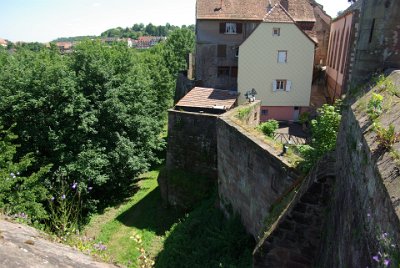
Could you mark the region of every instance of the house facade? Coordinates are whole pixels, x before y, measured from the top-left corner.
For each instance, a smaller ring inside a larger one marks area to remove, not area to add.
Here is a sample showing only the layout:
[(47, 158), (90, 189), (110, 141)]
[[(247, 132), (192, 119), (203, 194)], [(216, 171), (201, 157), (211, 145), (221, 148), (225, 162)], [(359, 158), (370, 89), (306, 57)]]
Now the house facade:
[(326, 83), (330, 101), (333, 103), (336, 99), (340, 99), (342, 94), (346, 92), (347, 81), (348, 81), (350, 72), (349, 67), (351, 52), (353, 48), (356, 25), (358, 21), (359, 9), (359, 2), (351, 8), (347, 10), (332, 22), (331, 27), (331, 31), (326, 70)]
[(252, 33), (263, 20), (268, 11), (276, 4), (280, 3), (288, 12), (296, 23), (304, 30), (312, 30), (316, 22), (313, 7), (308, 0), (248, 0), (244, 2), (239, 0), (197, 0), (196, 7), (196, 46), (195, 69), (195, 78), (201, 86), (237, 91), (238, 89), (238, 69), (239, 47)]
[(298, 120), (299, 114), (309, 108), (313, 73), (315, 42), (297, 25), (293, 19), (281, 4), (276, 4), (254, 31), (240, 47), (238, 85), (240, 95), (239, 104), (247, 101), (244, 96), (246, 92), (254, 88), (257, 93), (256, 98), (261, 100), (262, 104), (261, 113), (261, 121), (265, 121), (269, 119), (284, 120)]
[(396, 68), (400, 68), (400, 26), (398, 12), (400, 9), (400, 1), (384, 1), (358, 0), (341, 15), (332, 22), (327, 67), (327, 85), (330, 97), (333, 100), (338, 98), (353, 87), (356, 87), (370, 79), (374, 74), (381, 73), (387, 69)]

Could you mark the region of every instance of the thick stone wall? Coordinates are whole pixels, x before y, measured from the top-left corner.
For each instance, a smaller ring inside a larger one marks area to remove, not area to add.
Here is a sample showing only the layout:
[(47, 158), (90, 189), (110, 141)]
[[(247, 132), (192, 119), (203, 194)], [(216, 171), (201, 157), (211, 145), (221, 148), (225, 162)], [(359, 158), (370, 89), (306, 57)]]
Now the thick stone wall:
[(173, 110), (170, 110), (168, 114), (168, 138), (167, 161), (166, 165), (167, 169), (179, 169), (196, 173), (197, 174), (217, 179), (217, 148), (216, 125), (217, 116), (206, 114), (193, 113)]
[(356, 85), (369, 79), (372, 73), (379, 72), (385, 69), (392, 68), (400, 68), (400, 22), (398, 14), (400, 7), (400, 1), (396, 0), (363, 0), (362, 5), (360, 19), (360, 28), (357, 42), (354, 65), (352, 72), (352, 84)]
[[(340, 131), (337, 142), (336, 161), (337, 177), (333, 199), (329, 209), (330, 213), (327, 222), (324, 243), (319, 254), (318, 267), (378, 267), (378, 263), (371, 257), (379, 255), (381, 268), (383, 266), (383, 255), (390, 259), (395, 251), (399, 252), (398, 248), (400, 239), (400, 174), (399, 163), (393, 158), (393, 154), (379, 149), (376, 133), (372, 128), (372, 124), (366, 112), (368, 102), (372, 92), (379, 89), (375, 88), (351, 106), (345, 106)], [(398, 132), (400, 123), (400, 98), (387, 93), (381, 92), (384, 96), (384, 107), (388, 107), (384, 114), (379, 117), (380, 122), (386, 129), (391, 122)], [(400, 73), (395, 72), (390, 76), (400, 89)], [(400, 143), (393, 144), (393, 150), (400, 151)], [(386, 106), (385, 102), (390, 102), (390, 106)]]
[[(168, 144), (165, 170), (161, 172), (158, 180), (163, 198), (168, 204), (177, 205), (185, 208), (189, 207), (192, 200), (190, 197), (193, 193), (185, 191), (183, 185), (175, 185), (174, 180), (175, 173), (185, 173), (187, 178), (199, 180), (197, 177), (202, 177), (203, 180), (217, 181), (217, 149), (216, 126), (217, 116), (208, 114), (185, 112), (183, 111), (169, 110), (168, 115)], [(209, 182), (202, 182), (196, 181), (199, 185), (203, 186)]]
[[(240, 107), (227, 113), (220, 117), (217, 123), (218, 159), (218, 188), (221, 206), (228, 214), (232, 212), (239, 214), (246, 230), (250, 233), (258, 240), (260, 233), (263, 229), (265, 220), (269, 213), (270, 207), (298, 178), (298, 174), (282, 159), (277, 156), (279, 152), (273, 151), (272, 147), (268, 145), (260, 138), (248, 131), (243, 126), (233, 121), (232, 116)], [(252, 109), (253, 113), (258, 109)], [(254, 114), (248, 117), (253, 118)]]

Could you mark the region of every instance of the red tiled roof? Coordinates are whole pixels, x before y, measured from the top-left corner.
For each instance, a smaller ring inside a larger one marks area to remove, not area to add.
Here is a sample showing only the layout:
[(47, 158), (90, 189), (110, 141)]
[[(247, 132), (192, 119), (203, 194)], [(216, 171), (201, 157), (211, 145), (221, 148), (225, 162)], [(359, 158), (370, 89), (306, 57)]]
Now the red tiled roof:
[(228, 110), (233, 107), (238, 97), (238, 93), (230, 91), (211, 88), (207, 88), (195, 87), (176, 104), (176, 107), (187, 107), (219, 109), (220, 110)]
[(280, 2), (282, 5), (288, 12), (295, 21), (305, 21), (314, 22), (315, 20), (313, 9), (308, 0), (231, 0), (197, 0), (196, 7), (196, 19), (210, 19), (233, 20), (257, 20), (262, 21), (267, 12), (267, 8), (270, 2), (272, 6)]

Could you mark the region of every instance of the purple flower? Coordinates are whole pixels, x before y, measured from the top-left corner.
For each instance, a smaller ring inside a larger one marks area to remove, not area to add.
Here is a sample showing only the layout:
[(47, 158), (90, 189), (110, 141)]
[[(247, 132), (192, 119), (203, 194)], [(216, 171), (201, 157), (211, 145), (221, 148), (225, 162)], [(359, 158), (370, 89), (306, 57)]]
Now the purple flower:
[(55, 199), (53, 195), (50, 199), (52, 201), (56, 200)]
[(61, 197), (61, 199), (65, 199), (66, 197), (66, 195), (64, 193)]
[(387, 268), (390, 264), (390, 260), (389, 259), (385, 259), (384, 262), (384, 264)]
[(78, 184), (77, 182), (74, 182), (71, 187), (73, 188), (71, 189), (76, 189)]
[(379, 256), (377, 255), (376, 255), (371, 258), (377, 262), (379, 262)]
[(369, 213), (367, 213), (367, 217), (371, 217), (371, 214)]
[(382, 238), (384, 238), (384, 239), (388, 236), (388, 232), (387, 234), (386, 232), (382, 234)]
[(91, 186), (90, 186), (88, 187), (88, 191), (90, 191), (94, 188)]

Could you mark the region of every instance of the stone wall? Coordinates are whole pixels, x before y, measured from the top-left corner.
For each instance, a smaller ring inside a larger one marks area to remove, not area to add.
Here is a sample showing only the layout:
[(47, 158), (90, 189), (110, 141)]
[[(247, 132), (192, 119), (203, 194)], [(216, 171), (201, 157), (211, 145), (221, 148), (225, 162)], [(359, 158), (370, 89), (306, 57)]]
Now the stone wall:
[(168, 113), (168, 138), (167, 161), (166, 166), (169, 170), (171, 168), (185, 170), (213, 178), (217, 179), (217, 150), (216, 127), (216, 121), (217, 117), (213, 115), (170, 110)]
[[(337, 177), (333, 199), (329, 209), (330, 213), (327, 222), (324, 243), (321, 249), (317, 267), (377, 267), (378, 263), (371, 258), (379, 253), (383, 255), (387, 254), (389, 259), (393, 252), (400, 249), (392, 248), (391, 244), (398, 244), (400, 240), (400, 177), (399, 160), (395, 160), (393, 153), (379, 149), (376, 133), (372, 128), (372, 124), (366, 112), (368, 102), (372, 92), (380, 89), (374, 88), (351, 106), (347, 105), (344, 111), (339, 136), (337, 142), (336, 163)], [(380, 124), (387, 129), (390, 122), (396, 127), (396, 131), (400, 131), (400, 97), (380, 91), (384, 98), (385, 113), (379, 117)], [(400, 90), (400, 72), (393, 72), (390, 76)], [(393, 144), (392, 150), (400, 152), (400, 143)]]
[(169, 110), (168, 115), (168, 142), (166, 164), (165, 170), (160, 175), (158, 179), (163, 199), (170, 204), (189, 207), (191, 192), (185, 193), (183, 188), (173, 184), (173, 176), (182, 172), (187, 174), (187, 179), (202, 177), (208, 180), (217, 181), (217, 148), (216, 125), (217, 116), (208, 114), (185, 112), (183, 111)]
[(390, 68), (400, 68), (400, 21), (398, 15), (400, 8), (400, 1), (396, 0), (364, 0), (362, 3), (362, 12), (360, 16), (360, 26), (356, 49), (354, 65), (352, 72), (352, 84), (355, 85), (364, 82), (370, 78), (372, 73), (378, 72)]
[[(255, 128), (235, 122), (233, 116), (240, 107), (227, 113), (220, 117), (217, 123), (218, 159), (218, 188), (221, 206), (223, 210), (229, 214), (230, 212), (238, 213), (246, 230), (250, 233), (257, 239), (264, 226), (264, 222), (269, 213), (270, 207), (286, 190), (292, 186), (299, 176), (290, 165), (278, 156), (279, 152), (274, 151), (272, 147), (266, 144), (260, 137), (248, 130)], [(254, 117), (254, 113), (248, 117), (250, 118)], [(252, 109), (253, 113), (259, 109)], [(260, 105), (260, 103), (256, 103), (252, 105)]]

